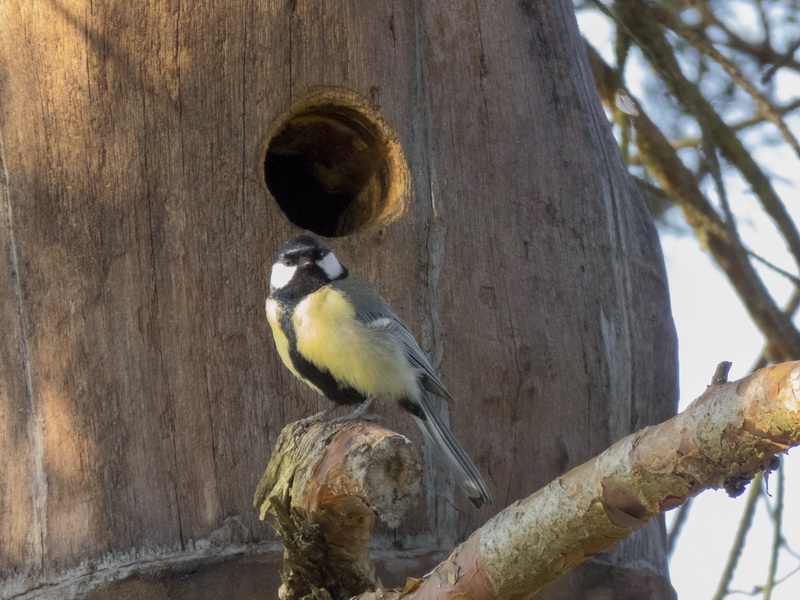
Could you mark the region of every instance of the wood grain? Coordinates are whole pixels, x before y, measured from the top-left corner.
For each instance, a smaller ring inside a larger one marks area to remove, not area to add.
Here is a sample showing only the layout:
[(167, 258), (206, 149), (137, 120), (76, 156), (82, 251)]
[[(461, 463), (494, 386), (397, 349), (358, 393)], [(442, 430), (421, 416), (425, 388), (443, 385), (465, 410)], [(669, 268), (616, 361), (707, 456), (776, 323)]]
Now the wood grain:
[[(270, 197), (263, 181), (264, 154), (271, 128), (302, 95), (330, 85), (364, 97), (394, 131), (410, 167), (413, 201), (399, 221), (331, 242), (344, 264), (372, 280), (410, 324), (457, 400), (448, 410), (455, 431), (484, 473), (496, 498), (491, 510), (475, 511), (454, 492), (442, 465), (426, 463), (427, 499), (399, 532), (384, 531), (383, 542), (419, 555), (461, 539), (495, 511), (583, 461), (633, 429), (666, 418), (675, 408), (675, 339), (656, 232), (616, 150), (588, 71), (570, 2), (471, 3), (457, 8), (443, 3), (298, 0), (213, 5), (164, 0), (150, 3), (56, 1), (0, 5), (0, 107), (2, 243), (0, 379), (0, 568), (2, 593), (19, 593), (41, 583), (61, 583), (64, 598), (88, 582), (115, 578), (121, 564), (169, 561), (184, 554), (209, 555), (274, 539), (249, 503), (280, 427), (328, 405), (300, 386), (280, 364), (262, 311), (269, 267), (277, 247), (296, 231)], [(604, 560), (621, 566), (632, 555), (664, 574), (663, 533), (656, 530)], [(381, 407), (389, 426), (420, 440), (412, 423), (393, 407)]]

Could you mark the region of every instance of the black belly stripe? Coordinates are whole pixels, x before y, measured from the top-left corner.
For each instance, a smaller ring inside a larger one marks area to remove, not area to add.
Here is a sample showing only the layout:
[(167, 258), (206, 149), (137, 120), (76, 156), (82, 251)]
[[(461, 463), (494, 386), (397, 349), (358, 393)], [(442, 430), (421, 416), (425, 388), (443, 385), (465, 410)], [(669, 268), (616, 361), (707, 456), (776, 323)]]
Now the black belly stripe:
[(289, 356), (296, 371), (315, 386), (321, 390), (324, 395), (334, 402), (347, 405), (360, 404), (366, 400), (366, 396), (354, 388), (347, 386), (341, 386), (328, 370), (321, 369), (304, 357), (297, 348), (297, 339), (292, 316), (297, 303), (284, 303), (280, 305), (279, 318), (279, 324), (288, 341), (289, 347)]

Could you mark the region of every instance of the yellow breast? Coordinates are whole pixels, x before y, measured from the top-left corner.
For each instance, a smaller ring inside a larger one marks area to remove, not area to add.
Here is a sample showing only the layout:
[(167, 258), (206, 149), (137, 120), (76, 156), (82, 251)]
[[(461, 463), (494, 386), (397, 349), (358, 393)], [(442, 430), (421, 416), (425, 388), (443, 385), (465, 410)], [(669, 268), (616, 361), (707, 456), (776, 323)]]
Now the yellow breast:
[(384, 330), (371, 327), (356, 320), (354, 309), (339, 290), (327, 287), (310, 295), (296, 306), (293, 319), (299, 352), (319, 368), (329, 371), (341, 385), (354, 388), (369, 396), (415, 397), (418, 392), (417, 374), (405, 357), (401, 344)]

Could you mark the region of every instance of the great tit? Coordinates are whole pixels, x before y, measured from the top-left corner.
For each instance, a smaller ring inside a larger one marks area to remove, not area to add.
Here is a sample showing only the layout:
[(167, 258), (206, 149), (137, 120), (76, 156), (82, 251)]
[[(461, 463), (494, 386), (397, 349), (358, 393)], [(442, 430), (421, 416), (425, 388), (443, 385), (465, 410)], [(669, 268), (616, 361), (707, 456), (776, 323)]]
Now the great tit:
[(266, 302), (266, 312), (280, 358), (293, 374), (313, 389), (336, 403), (348, 405), (362, 404), (373, 399), (394, 399), (409, 412), (476, 507), (492, 502), (489, 490), (480, 473), (426, 396), (427, 391), (451, 401), (451, 397), (406, 325), (369, 283), (350, 274), (323, 242), (316, 237), (303, 235), (288, 242), (280, 251), (271, 271), (270, 292)]

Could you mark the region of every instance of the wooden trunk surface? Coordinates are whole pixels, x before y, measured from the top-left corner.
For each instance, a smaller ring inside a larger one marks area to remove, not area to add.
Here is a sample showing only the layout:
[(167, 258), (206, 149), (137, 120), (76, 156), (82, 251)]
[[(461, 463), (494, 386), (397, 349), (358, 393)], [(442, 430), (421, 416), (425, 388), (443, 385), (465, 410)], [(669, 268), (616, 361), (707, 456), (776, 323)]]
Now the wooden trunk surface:
[[(216, 557), (273, 545), (273, 533), (252, 508), (252, 494), (282, 425), (327, 407), (327, 402), (301, 386), (279, 362), (262, 308), (275, 249), (297, 232), (264, 186), (263, 162), (269, 134), (293, 103), (314, 89), (343, 88), (363, 97), (395, 133), (411, 173), (408, 209), (396, 222), (330, 241), (343, 263), (373, 281), (410, 324), (456, 399), (449, 411), (453, 428), (486, 476), (495, 504), (477, 512), (448, 482), (440, 464), (426, 464), (426, 479), (445, 491), (429, 492), (412, 518), (396, 532), (381, 531), (381, 544), (421, 554), (461, 539), (495, 512), (595, 454), (626, 433), (672, 415), (676, 404), (676, 352), (663, 263), (654, 227), (621, 161), (595, 93), (569, 0), (453, 3), (302, 0), (224, 3), (55, 1), (0, 4), (0, 248), (0, 329), (0, 597), (60, 581), (65, 591), (119, 575), (122, 565), (158, 565), (188, 557)], [(632, 555), (663, 575), (663, 534), (655, 526), (605, 562), (615, 564)], [(388, 426), (421, 440), (409, 418), (394, 407), (382, 406)]]

